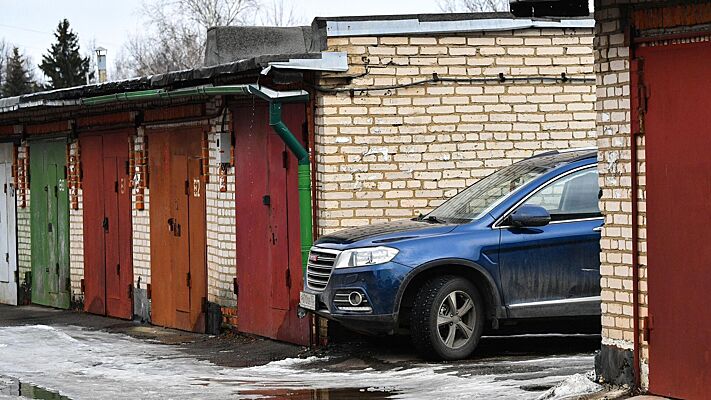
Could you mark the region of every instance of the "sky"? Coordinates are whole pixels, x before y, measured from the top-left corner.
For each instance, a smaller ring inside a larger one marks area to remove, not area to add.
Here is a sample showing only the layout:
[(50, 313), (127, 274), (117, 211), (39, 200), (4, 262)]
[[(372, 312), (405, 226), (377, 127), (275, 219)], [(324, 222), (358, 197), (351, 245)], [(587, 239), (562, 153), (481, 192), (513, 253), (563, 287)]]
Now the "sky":
[[(140, 30), (144, 19), (139, 12), (143, 0), (0, 0), (2, 11), (0, 15), (0, 40), (4, 39), (8, 42), (17, 46), (32, 58), (35, 65), (41, 62), (41, 58), (54, 40), (53, 33), (61, 19), (67, 18), (75, 32), (79, 33), (80, 45), (83, 52), (87, 51), (92, 43), (108, 49), (107, 60), (110, 72), (113, 65), (112, 58), (124, 44), (128, 34)], [(368, 15), (385, 14), (426, 13), (439, 12), (437, 0), (284, 0), (294, 4), (295, 11), (308, 23), (316, 16)], [(37, 68), (36, 75), (41, 79), (41, 73)]]

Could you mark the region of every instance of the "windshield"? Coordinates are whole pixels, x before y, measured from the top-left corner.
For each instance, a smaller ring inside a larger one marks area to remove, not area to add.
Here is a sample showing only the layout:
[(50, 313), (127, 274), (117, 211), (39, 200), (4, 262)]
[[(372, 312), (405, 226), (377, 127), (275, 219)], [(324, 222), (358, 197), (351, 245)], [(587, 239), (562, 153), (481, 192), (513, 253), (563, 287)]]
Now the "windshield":
[(463, 223), (480, 218), (493, 205), (524, 185), (553, 168), (556, 164), (535, 162), (535, 159), (529, 159), (501, 169), (473, 184), (428, 214), (427, 218), (436, 221)]

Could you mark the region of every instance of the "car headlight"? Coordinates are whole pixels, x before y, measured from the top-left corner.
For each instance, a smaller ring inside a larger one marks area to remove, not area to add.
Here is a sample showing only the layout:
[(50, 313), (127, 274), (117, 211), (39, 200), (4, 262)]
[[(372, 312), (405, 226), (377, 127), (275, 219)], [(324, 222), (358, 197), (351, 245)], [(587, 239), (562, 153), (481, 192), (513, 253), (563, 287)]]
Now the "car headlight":
[(335, 268), (340, 268), (355, 267), (382, 264), (390, 261), (398, 254), (399, 250), (388, 247), (381, 246), (379, 247), (371, 247), (348, 250), (343, 251), (338, 257), (335, 264)]

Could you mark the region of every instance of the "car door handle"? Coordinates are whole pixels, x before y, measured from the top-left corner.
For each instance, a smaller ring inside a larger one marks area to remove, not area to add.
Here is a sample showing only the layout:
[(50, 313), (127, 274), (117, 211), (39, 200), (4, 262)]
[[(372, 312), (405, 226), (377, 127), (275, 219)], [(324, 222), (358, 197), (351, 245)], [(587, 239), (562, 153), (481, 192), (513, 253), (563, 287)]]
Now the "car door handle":
[(601, 227), (596, 227), (592, 229), (595, 232), (601, 232), (603, 228), (603, 226), (599, 226)]

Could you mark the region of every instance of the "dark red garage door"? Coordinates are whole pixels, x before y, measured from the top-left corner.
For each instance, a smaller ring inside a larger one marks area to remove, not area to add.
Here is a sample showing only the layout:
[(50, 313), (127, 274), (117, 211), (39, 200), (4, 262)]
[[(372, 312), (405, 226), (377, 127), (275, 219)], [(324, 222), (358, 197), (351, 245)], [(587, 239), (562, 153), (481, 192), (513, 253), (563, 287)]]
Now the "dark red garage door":
[(643, 69), (643, 80), (647, 88), (648, 106), (644, 122), (646, 146), (648, 249), (648, 283), (649, 313), (653, 323), (649, 343), (650, 391), (656, 394), (677, 398), (694, 399), (708, 398), (711, 385), (711, 316), (708, 304), (711, 279), (711, 41), (696, 43), (668, 45), (639, 48), (637, 54)]
[[(287, 149), (284, 143), (267, 123), (269, 117), (266, 103), (233, 108), (233, 115), (237, 116), (234, 125), (235, 136), (237, 249), (238, 309), (239, 331), (246, 332), (303, 345), (309, 344), (309, 330), (308, 319), (298, 319), (296, 313), (302, 281), (302, 273), (300, 249), (297, 173), (297, 160)], [(283, 107), (283, 119), (294, 135), (300, 136), (305, 118), (305, 108), (303, 104), (288, 104)]]
[(131, 213), (131, 185), (128, 168), (129, 138), (128, 130), (110, 133), (82, 135), (80, 139), (83, 167), (82, 179), (84, 239), (85, 296), (84, 303), (85, 310), (92, 313), (127, 319), (131, 319), (133, 315), (132, 302), (132, 236)]

